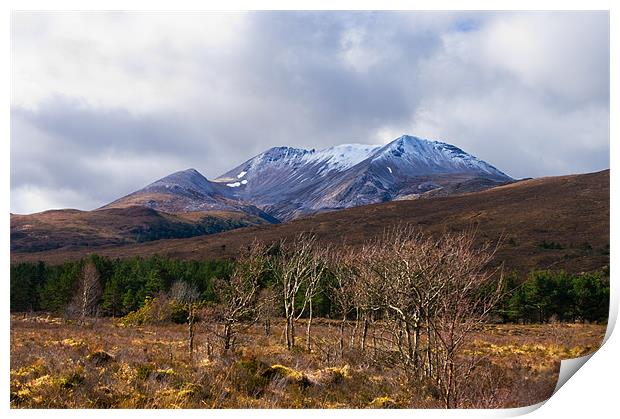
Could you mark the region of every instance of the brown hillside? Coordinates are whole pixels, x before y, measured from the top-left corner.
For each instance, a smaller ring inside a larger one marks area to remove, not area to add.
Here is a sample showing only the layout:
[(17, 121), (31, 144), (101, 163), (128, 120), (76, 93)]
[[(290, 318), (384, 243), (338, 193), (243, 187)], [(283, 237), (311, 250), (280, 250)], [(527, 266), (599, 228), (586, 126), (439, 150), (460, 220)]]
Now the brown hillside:
[[(187, 259), (221, 258), (234, 257), (241, 246), (250, 245), (255, 239), (269, 243), (284, 238), (291, 240), (301, 231), (313, 231), (324, 243), (358, 245), (384, 231), (386, 227), (402, 223), (410, 223), (430, 232), (457, 231), (468, 228), (477, 228), (478, 238), (496, 240), (503, 235), (504, 241), (496, 257), (497, 263), (504, 262), (507, 268), (521, 270), (552, 268), (582, 271), (597, 269), (609, 264), (609, 170), (596, 173), (526, 180), (480, 192), (421, 200), (388, 202), (321, 214), (278, 225), (267, 225), (245, 228), (213, 235), (183, 239), (160, 240), (142, 244), (111, 247), (97, 249), (97, 253), (114, 257), (160, 254)], [(27, 254), (14, 252), (11, 256), (13, 262), (42, 260), (55, 263), (78, 258), (88, 253), (89, 249), (48, 251)]]
[(92, 211), (82, 211), (73, 209), (53, 210), (27, 215), (19, 215), (11, 214), (11, 252), (33, 252), (57, 249), (84, 248), (89, 251), (100, 246), (119, 245), (169, 238), (190, 237), (218, 232), (251, 225), (266, 223), (264, 219), (238, 211), (216, 211), (181, 214), (170, 214), (141, 206), (132, 206), (124, 208), (111, 208)]

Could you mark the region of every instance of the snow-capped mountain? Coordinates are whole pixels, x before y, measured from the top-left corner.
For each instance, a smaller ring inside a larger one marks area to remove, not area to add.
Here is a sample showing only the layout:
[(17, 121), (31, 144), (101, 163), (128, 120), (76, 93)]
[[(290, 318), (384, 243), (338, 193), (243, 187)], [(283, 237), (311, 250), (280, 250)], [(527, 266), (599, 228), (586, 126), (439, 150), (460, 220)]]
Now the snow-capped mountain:
[(173, 173), (137, 191), (107, 205), (102, 208), (122, 208), (139, 205), (170, 213), (229, 211), (246, 213), (273, 222), (288, 220), (313, 213), (400, 199), (411, 199), (423, 196), (452, 194), (486, 189), (511, 180), (508, 176), (489, 164), (450, 144), (404, 135), (385, 145), (347, 144), (330, 147), (322, 150), (310, 150), (287, 147), (274, 147), (250, 159), (212, 181), (193, 169)]
[(229, 188), (234, 198), (253, 204), (281, 220), (287, 220), (311, 213), (406, 198), (414, 198), (431, 191), (437, 194), (449, 194), (484, 189), (512, 180), (508, 176), (489, 164), (450, 144), (404, 135), (385, 145), (346, 144), (319, 150), (310, 150), (281, 147), (272, 148), (256, 156), (217, 178), (214, 182)]
[(250, 159), (214, 180), (210, 181), (193, 168), (171, 174), (94, 211), (61, 210), (11, 217), (11, 251), (28, 251), (87, 245), (108, 245), (211, 234), (236, 228), (279, 222), (321, 212), (389, 201), (446, 195), (477, 191), (510, 182), (511, 178), (489, 164), (450, 144), (404, 135), (385, 145), (347, 144), (330, 147), (322, 150), (279, 147), (272, 148)]

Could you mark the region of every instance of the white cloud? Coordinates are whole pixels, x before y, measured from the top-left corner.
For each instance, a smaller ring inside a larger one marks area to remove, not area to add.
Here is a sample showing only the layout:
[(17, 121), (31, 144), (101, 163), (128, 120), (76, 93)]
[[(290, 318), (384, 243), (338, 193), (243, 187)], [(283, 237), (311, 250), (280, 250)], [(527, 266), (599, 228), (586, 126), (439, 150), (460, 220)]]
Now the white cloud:
[(366, 44), (367, 33), (365, 29), (361, 28), (353, 28), (343, 32), (341, 36), (340, 43), (343, 53), (343, 58), (347, 65), (351, 67), (354, 71), (361, 72), (366, 72), (371, 67), (376, 64), (379, 59), (380, 53), (374, 50)]
[(529, 87), (542, 90), (558, 96), (569, 103), (577, 101), (584, 102), (603, 99), (607, 100), (609, 93), (609, 26), (600, 13), (572, 12), (558, 14), (550, 13), (522, 14), (498, 19), (490, 24), (485, 30), (481, 31), (483, 62), (508, 71)]
[(42, 206), (33, 190), (46, 198), (53, 190), (63, 191), (50, 204), (88, 209), (99, 206), (168, 173), (193, 166), (211, 179), (271, 146), (282, 145), (316, 148), (345, 143), (382, 143), (405, 133), (452, 142), (512, 175), (522, 177), (593, 171), (609, 167), (609, 15), (605, 12), (325, 12), (174, 13), (140, 12), (17, 12), (13, 14), (13, 78), (11, 152), (11, 187), (20, 197), (16, 205), (28, 211), (27, 199), (32, 199), (32, 209)]
[(51, 209), (80, 208), (87, 208), (95, 206), (95, 201), (82, 192), (66, 188), (50, 188), (33, 185), (23, 185), (11, 190), (10, 199), (11, 212), (18, 214), (25, 214), (44, 211)]
[(478, 30), (446, 33), (442, 36), (442, 47), (422, 62), (419, 72), (422, 97), (414, 115), (411, 130), (423, 136), (453, 142), (516, 177), (525, 177), (585, 172), (607, 168), (609, 152), (609, 29), (605, 13), (549, 13), (502, 14), (488, 20)]
[[(220, 78), (216, 66), (218, 60), (239, 45), (245, 37), (244, 30), (245, 14), (240, 12), (202, 13), (198, 12), (13, 12), (13, 105), (33, 109), (41, 102), (57, 94), (81, 99), (94, 106), (109, 107), (122, 106), (134, 113), (138, 113), (184, 106), (184, 102), (195, 93), (197, 78), (216, 82)], [(205, 59), (210, 60), (210, 65), (202, 65)]]

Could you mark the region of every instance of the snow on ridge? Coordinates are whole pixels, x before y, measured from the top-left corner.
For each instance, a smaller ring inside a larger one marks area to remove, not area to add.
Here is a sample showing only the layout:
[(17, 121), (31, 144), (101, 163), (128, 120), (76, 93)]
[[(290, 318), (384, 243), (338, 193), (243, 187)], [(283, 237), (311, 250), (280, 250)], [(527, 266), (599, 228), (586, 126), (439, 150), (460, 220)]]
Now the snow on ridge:
[(485, 172), (489, 174), (501, 176), (507, 176), (494, 167), (482, 160), (464, 151), (458, 147), (451, 144), (439, 141), (423, 139), (416, 137), (407, 135), (403, 135), (385, 146), (376, 154), (373, 160), (374, 161), (391, 156), (411, 162), (419, 162), (425, 165), (440, 167), (446, 169), (450, 168), (454, 170), (472, 170)]
[[(337, 145), (318, 150), (288, 147), (274, 147), (258, 155), (227, 173), (230, 180), (260, 177), (266, 172), (285, 170), (286, 176), (293, 176), (292, 181), (302, 166), (311, 166), (315, 174), (321, 177), (334, 172), (342, 172), (368, 159), (372, 161), (389, 161), (396, 159), (386, 170), (393, 174), (396, 167), (425, 167), (433, 171), (437, 170), (460, 171), (478, 171), (497, 176), (505, 176), (502, 172), (485, 162), (453, 145), (439, 141), (423, 139), (408, 135), (404, 135), (386, 144), (375, 145), (354, 143)], [(234, 185), (240, 182), (233, 182), (226, 186)], [(400, 171), (399, 176), (405, 172)], [(295, 181), (300, 183), (300, 178)]]
[(243, 178), (248, 172), (255, 176), (262, 170), (268, 167), (281, 167), (286, 166), (296, 168), (299, 164), (306, 165), (304, 164), (322, 165), (319, 169), (319, 174), (329, 172), (333, 170), (342, 171), (354, 166), (373, 155), (373, 154), (384, 145), (355, 144), (342, 144), (319, 150), (313, 149), (300, 149), (288, 147), (274, 147), (260, 154), (253, 158), (243, 166), (243, 170), (236, 176), (239, 179)]
[(302, 156), (302, 160), (309, 163), (320, 162), (325, 162), (324, 170), (336, 170), (340, 171), (345, 170), (356, 165), (370, 157), (376, 150), (382, 147), (381, 145), (355, 144), (343, 144), (308, 153)]

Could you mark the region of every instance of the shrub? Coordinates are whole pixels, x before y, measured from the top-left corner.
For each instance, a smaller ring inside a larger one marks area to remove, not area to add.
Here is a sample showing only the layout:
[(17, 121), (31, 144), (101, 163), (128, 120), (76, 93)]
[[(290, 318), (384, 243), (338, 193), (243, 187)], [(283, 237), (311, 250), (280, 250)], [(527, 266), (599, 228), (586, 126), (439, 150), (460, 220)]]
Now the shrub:
[(381, 397), (378, 397), (372, 400), (368, 406), (370, 408), (375, 408), (390, 409), (399, 408), (402, 406), (392, 398), (385, 396)]
[(267, 364), (253, 357), (252, 358), (239, 360), (234, 365), (232, 376), (232, 381), (235, 388), (240, 391), (252, 397), (258, 398), (262, 395), (266, 387), (270, 382), (269, 378), (265, 375), (269, 368)]
[(74, 389), (84, 382), (85, 377), (78, 372), (74, 372), (60, 378), (58, 382), (61, 388), (66, 389)]
[(294, 384), (298, 385), (303, 388), (309, 387), (312, 384), (308, 377), (304, 374), (291, 368), (278, 364), (273, 365), (264, 372), (263, 372), (262, 376), (270, 380), (274, 379), (276, 377), (281, 377), (286, 379), (289, 384)]
[(563, 246), (559, 243), (552, 241), (547, 242), (546, 240), (542, 240), (544, 241), (538, 243), (538, 248), (546, 250), (559, 250), (563, 249)]
[(161, 294), (155, 298), (146, 297), (143, 306), (120, 319), (119, 323), (124, 326), (128, 326), (150, 324), (171, 322), (179, 324), (187, 322), (189, 313), (187, 305), (171, 299), (164, 294)]
[(88, 360), (93, 362), (96, 365), (102, 365), (112, 360), (113, 360), (114, 357), (108, 353), (102, 350), (98, 350), (88, 355), (87, 358)]

